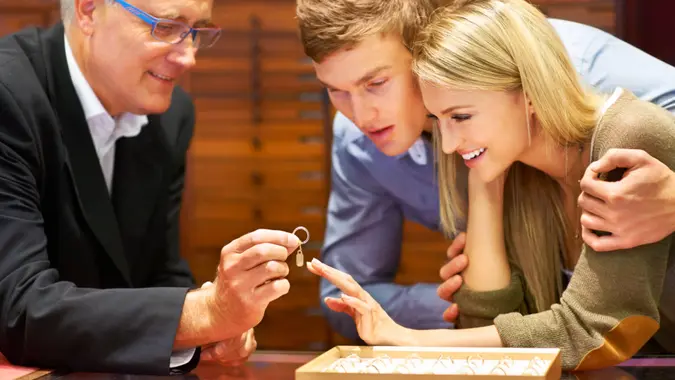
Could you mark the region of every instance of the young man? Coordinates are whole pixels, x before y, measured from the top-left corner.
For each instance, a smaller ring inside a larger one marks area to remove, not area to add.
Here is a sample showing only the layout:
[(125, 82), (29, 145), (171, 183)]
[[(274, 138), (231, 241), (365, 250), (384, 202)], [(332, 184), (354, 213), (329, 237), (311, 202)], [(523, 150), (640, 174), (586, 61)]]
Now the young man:
[[(332, 182), (322, 260), (329, 265), (352, 275), (383, 307), (396, 322), (407, 327), (422, 329), (452, 327), (450, 321), (457, 312), (450, 308), (449, 298), (462, 282), (458, 276), (444, 276), (444, 284), (420, 284), (401, 286), (393, 283), (399, 262), (403, 219), (407, 218), (433, 229), (439, 230), (439, 209), (432, 150), (428, 135), (431, 129), (416, 81), (410, 70), (410, 48), (424, 21), (444, 0), (298, 0), (297, 15), (305, 53), (313, 60), (318, 79), (327, 87), (333, 104), (339, 112), (335, 119), (332, 154)], [(675, 69), (610, 35), (593, 27), (562, 20), (551, 20), (563, 41), (581, 77), (599, 91), (609, 92), (620, 86), (675, 113)], [(332, 327), (344, 336), (354, 339), (358, 337), (352, 319), (343, 314), (330, 312), (322, 303)], [(322, 280), (321, 297), (338, 295), (338, 289)]]

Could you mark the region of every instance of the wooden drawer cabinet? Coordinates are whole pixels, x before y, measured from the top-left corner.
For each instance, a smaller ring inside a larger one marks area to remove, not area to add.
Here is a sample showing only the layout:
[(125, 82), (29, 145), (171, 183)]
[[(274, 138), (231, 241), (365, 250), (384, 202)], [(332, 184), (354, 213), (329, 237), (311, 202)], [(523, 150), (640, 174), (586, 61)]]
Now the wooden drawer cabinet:
[[(325, 173), (321, 162), (306, 160), (295, 162), (290, 161), (256, 162), (249, 160), (241, 162), (235, 162), (225, 159), (205, 159), (195, 163), (193, 167), (193, 175), (202, 178), (209, 178), (209, 181), (203, 181), (199, 187), (201, 191), (219, 193), (223, 199), (250, 199), (255, 196), (272, 196), (276, 193), (290, 194), (300, 191), (319, 193), (326, 191)], [(228, 175), (217, 175), (224, 172)]]

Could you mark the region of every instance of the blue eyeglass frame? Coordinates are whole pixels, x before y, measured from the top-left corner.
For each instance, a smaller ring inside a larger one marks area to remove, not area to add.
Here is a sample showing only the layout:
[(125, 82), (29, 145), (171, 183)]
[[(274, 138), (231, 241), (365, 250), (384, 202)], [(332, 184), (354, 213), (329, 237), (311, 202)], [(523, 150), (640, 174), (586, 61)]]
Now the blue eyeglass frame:
[[(148, 24), (152, 26), (153, 38), (158, 39), (158, 38), (154, 36), (154, 30), (159, 22), (167, 22), (185, 25), (188, 29), (188, 31), (181, 35), (179, 41), (172, 43), (175, 44), (179, 44), (183, 42), (188, 35), (192, 35), (193, 42), (195, 40), (199, 31), (210, 31), (218, 34), (211, 44), (205, 47), (205, 48), (213, 45), (218, 40), (221, 29), (216, 27), (212, 28), (194, 28), (184, 23), (169, 19), (164, 19), (153, 16), (142, 10), (130, 4), (123, 0), (113, 0), (125, 9)], [(171, 43), (166, 41), (159, 40), (166, 43)]]

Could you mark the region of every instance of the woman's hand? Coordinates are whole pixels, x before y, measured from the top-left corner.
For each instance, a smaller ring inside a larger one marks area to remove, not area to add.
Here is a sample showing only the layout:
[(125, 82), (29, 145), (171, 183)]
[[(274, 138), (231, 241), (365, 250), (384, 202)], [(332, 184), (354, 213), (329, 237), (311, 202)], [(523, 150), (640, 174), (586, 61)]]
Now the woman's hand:
[(327, 306), (333, 311), (346, 313), (354, 319), (359, 335), (368, 345), (397, 345), (397, 342), (402, 342), (401, 338), (405, 338), (408, 329), (395, 323), (376, 301), (349, 275), (322, 263), (318, 259), (314, 259), (306, 264), (309, 271), (328, 280), (343, 292), (341, 298), (326, 297), (325, 301)]

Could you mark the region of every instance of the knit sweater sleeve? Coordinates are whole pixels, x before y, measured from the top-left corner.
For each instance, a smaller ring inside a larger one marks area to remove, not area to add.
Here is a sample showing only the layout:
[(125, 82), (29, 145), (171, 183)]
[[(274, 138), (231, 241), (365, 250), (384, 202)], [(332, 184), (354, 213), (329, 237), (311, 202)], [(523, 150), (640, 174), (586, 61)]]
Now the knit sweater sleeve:
[[(672, 246), (672, 238), (668, 236), (660, 242), (619, 251), (597, 252), (585, 245), (570, 282), (559, 302), (546, 311), (534, 314), (509, 313), (498, 316), (494, 321), (503, 343), (510, 347), (561, 347), (563, 367), (567, 370), (586, 370), (616, 365), (631, 357), (656, 333), (660, 326), (659, 304)], [(629, 93), (625, 93), (607, 112), (599, 125), (595, 135), (592, 158), (596, 160), (612, 148), (642, 149), (675, 170), (675, 157), (672, 153), (675, 146), (675, 117), (654, 105), (639, 100)], [(609, 173), (608, 177), (622, 177), (620, 173)]]

